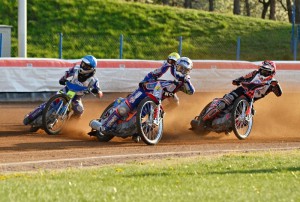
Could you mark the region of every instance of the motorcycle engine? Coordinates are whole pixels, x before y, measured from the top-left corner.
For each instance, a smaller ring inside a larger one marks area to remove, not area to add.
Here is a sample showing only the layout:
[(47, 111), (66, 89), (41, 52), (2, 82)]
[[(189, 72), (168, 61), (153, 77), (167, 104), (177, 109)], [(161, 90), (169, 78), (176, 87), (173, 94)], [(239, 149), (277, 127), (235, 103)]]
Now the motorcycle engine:
[(136, 133), (137, 133), (136, 124), (136, 117), (131, 118), (128, 122), (127, 120), (125, 123), (125, 121), (119, 124), (117, 124), (116, 128), (116, 132), (121, 135), (119, 136), (121, 137), (125, 136), (123, 137), (131, 136)]
[(212, 121), (212, 127), (215, 132), (221, 132), (228, 131), (230, 129), (231, 125), (231, 113), (224, 113), (223, 115), (216, 118)]
[(42, 125), (42, 115), (38, 116), (31, 124), (31, 125), (40, 126)]

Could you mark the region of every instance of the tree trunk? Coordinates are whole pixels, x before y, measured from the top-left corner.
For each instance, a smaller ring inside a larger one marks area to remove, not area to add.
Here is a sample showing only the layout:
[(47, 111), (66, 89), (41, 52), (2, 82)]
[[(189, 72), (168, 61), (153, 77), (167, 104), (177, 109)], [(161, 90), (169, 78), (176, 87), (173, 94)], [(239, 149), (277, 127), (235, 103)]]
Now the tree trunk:
[(169, 5), (169, 0), (162, 0), (163, 5)]
[(246, 14), (247, 16), (251, 16), (250, 7), (250, 5), (249, 0), (245, 0), (245, 6)]
[(272, 20), (276, 20), (276, 16), (275, 18), (276, 14), (276, 0), (269, 0), (270, 4), (270, 12), (269, 19)]
[(258, 2), (263, 4), (263, 8), (261, 18), (264, 19), (265, 19), (268, 9), (268, 8), (270, 4), (270, 0), (266, 2), (266, 0), (258, 0), (260, 1)]
[(291, 0), (286, 0), (286, 2), (287, 8), (285, 9), (287, 9), (289, 22), (292, 23), (292, 19), (293, 21), (292, 16), (292, 7)]
[(300, 24), (300, 0), (295, 0), (295, 7), (296, 5), (295, 10), (295, 22), (296, 24)]
[(234, 0), (234, 4), (233, 13), (235, 15), (240, 15), (240, 0)]
[(192, 5), (191, 0), (185, 0), (184, 3), (184, 7), (187, 8), (192, 8)]
[(209, 0), (209, 11), (212, 12), (214, 11), (214, 0)]

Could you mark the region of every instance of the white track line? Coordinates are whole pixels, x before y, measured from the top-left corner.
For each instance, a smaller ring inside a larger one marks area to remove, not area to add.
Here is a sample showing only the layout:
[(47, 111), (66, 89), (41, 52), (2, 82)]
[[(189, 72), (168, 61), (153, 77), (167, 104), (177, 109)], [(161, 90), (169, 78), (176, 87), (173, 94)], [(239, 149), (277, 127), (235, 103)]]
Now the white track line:
[(195, 151), (175, 152), (167, 152), (157, 153), (131, 154), (117, 155), (97, 156), (92, 157), (72, 158), (59, 159), (45, 160), (32, 161), (18, 162), (4, 163), (0, 163), (0, 166), (16, 166), (21, 165), (36, 164), (49, 163), (56, 162), (77, 161), (83, 160), (102, 159), (106, 159), (111, 158), (109, 159), (120, 158), (129, 158), (136, 157), (157, 156), (170, 156), (184, 154), (208, 154), (219, 153), (240, 152), (247, 152), (264, 151), (285, 150), (295, 150), (300, 149), (300, 147), (284, 147), (282, 148), (276, 148), (256, 149), (244, 149), (238, 150), (240, 149), (232, 150), (219, 150), (199, 151)]

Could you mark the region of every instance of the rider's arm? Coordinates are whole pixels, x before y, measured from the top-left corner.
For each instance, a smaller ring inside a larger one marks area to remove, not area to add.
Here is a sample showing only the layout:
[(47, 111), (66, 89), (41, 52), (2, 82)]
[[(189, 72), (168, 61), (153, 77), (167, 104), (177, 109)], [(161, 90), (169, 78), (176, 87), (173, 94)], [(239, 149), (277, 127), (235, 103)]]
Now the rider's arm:
[(271, 91), (278, 97), (280, 97), (282, 94), (282, 89), (279, 83), (278, 82), (277, 80), (276, 82), (272, 81), (274, 82), (272, 86), (272, 82), (270, 86), (270, 91)]
[(143, 80), (145, 82), (150, 81), (154, 81), (158, 79), (160, 77), (171, 67), (171, 65), (167, 63), (164, 64), (164, 65), (159, 68), (155, 69), (155, 70), (148, 73)]
[(98, 78), (97, 80), (96, 77), (91, 87), (91, 91), (92, 93), (100, 98), (104, 97), (103, 96), (103, 92), (101, 91), (101, 87), (100, 89)]
[(67, 78), (68, 78), (74, 75), (74, 74), (76, 70), (76, 65), (74, 66), (68, 70), (66, 71), (65, 72), (65, 73), (59, 80), (60, 85), (65, 85), (65, 84), (67, 80)]
[(280, 85), (277, 80), (273, 79), (269, 87), (263, 96), (262, 94), (261, 97), (257, 98), (254, 98), (254, 101), (256, 101), (264, 97), (270, 93), (271, 92), (272, 92), (278, 97), (280, 97), (282, 94), (282, 90)]
[(185, 93), (189, 95), (191, 95), (195, 93), (195, 89), (190, 80), (190, 76), (188, 75), (184, 77), (183, 80), (184, 83), (180, 90)]
[(249, 73), (244, 76), (238, 78), (232, 81), (233, 86), (234, 85), (238, 85), (242, 82), (246, 82), (252, 80), (254, 77), (258, 72), (259, 71), (255, 70)]

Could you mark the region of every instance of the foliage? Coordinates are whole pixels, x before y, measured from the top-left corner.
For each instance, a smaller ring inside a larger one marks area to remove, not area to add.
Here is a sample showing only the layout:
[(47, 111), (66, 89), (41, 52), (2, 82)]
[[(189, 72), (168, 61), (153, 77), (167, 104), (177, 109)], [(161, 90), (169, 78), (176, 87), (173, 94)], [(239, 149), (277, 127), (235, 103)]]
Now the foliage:
[[(63, 33), (63, 58), (79, 58), (88, 53), (93, 54), (98, 58), (119, 58), (119, 40), (121, 33), (124, 37), (124, 53), (123, 58), (130, 59), (164, 59), (168, 53), (178, 50), (179, 37), (183, 36), (183, 54), (194, 59), (236, 59), (236, 41), (239, 36), (242, 40), (241, 60), (262, 60), (267, 58), (275, 60), (286, 59), (292, 59), (292, 54), (290, 48), (290, 31), (291, 27), (289, 23), (271, 21), (254, 18), (206, 12), (197, 10), (129, 2), (118, 0), (85, 1), (69, 0), (27, 0), (28, 20), (27, 31), (28, 57), (42, 57), (57, 58), (59, 47), (59, 33)], [(17, 0), (3, 0), (0, 9), (0, 24), (12, 25), (12, 56), (17, 56), (17, 30), (18, 26), (17, 21)], [(265, 50), (260, 48), (266, 44)], [(279, 43), (281, 48), (277, 48)]]

